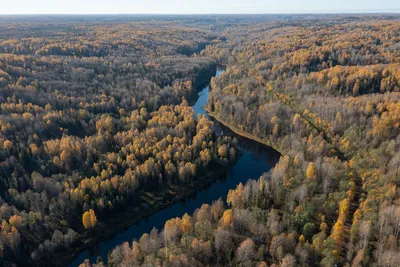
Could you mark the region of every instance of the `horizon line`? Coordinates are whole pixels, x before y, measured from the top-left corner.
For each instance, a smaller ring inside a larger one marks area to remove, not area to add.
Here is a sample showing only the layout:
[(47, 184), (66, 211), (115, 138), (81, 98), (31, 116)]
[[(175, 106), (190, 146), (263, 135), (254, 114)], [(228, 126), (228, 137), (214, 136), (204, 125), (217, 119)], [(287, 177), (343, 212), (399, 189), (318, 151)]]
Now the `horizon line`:
[(350, 15), (377, 14), (400, 14), (400, 8), (395, 10), (375, 10), (353, 11), (319, 11), (297, 12), (282, 12), (260, 13), (143, 13), (82, 13), (0, 13), (0, 16), (34, 16), (57, 15), (65, 15), (67, 16), (80, 15), (84, 16), (89, 15), (101, 15), (105, 16), (116, 15), (148, 15), (171, 16), (176, 16), (199, 15), (339, 15), (346, 14)]

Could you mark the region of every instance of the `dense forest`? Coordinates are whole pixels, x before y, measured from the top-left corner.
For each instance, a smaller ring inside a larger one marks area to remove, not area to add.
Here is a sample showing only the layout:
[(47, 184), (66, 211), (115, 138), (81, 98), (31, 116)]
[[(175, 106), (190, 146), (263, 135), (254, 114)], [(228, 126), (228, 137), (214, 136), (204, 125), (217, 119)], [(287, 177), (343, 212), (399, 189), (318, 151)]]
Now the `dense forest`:
[[(202, 206), (193, 213), (166, 221), (164, 229), (156, 229), (129, 243), (123, 243), (110, 252), (106, 263), (84, 261), (81, 266), (213, 266), (381, 266), (400, 267), (400, 17), (395, 15), (371, 15), (174, 16), (42, 16), (0, 16), (0, 266), (54, 266), (67, 264), (73, 255), (111, 229), (119, 231), (118, 218), (140, 219), (141, 214), (171, 200), (171, 195), (177, 195), (217, 178), (216, 169), (223, 171), (240, 156), (236, 139), (215, 134), (214, 124), (221, 123), (240, 135), (270, 146), (283, 155), (274, 169), (258, 178), (239, 185), (223, 198)], [(206, 108), (213, 120), (201, 115), (196, 118), (190, 104), (196, 98), (197, 90), (215, 74), (217, 64), (227, 66), (222, 76), (212, 78)]]
[(11, 22), (0, 20), (0, 174), (0, 266), (36, 264), (53, 265), (54, 256), (82, 245), (108, 227), (108, 217), (118, 217), (128, 208), (139, 217), (142, 209), (150, 209), (164, 200), (151, 196), (150, 192), (167, 188), (172, 193), (176, 188), (195, 183), (205, 175), (210, 164), (225, 165), (236, 159), (235, 145), (229, 137), (217, 137), (213, 131), (213, 122), (203, 117), (195, 118), (193, 110), (185, 99), (191, 100), (199, 87), (215, 73), (216, 60), (195, 55), (206, 45), (222, 42), (217, 35), (208, 30), (183, 26), (179, 23), (169, 22), (162, 24), (158, 22), (79, 23), (73, 20), (64, 22), (15, 20)]
[[(270, 145), (282, 154), (280, 161), (272, 171), (229, 192), (224, 200), (217, 200), (211, 205), (204, 205), (194, 213), (167, 221), (163, 229), (155, 230), (130, 243), (124, 243), (109, 253), (108, 266), (367, 266), (400, 266), (400, 17), (378, 16), (319, 16), (245, 23), (226, 26), (221, 32), (230, 41), (207, 46), (200, 54), (227, 65), (227, 70), (220, 77), (212, 79), (207, 108), (210, 115), (239, 134)], [(88, 260), (80, 266), (90, 266)], [(100, 262), (91, 266), (103, 266)]]

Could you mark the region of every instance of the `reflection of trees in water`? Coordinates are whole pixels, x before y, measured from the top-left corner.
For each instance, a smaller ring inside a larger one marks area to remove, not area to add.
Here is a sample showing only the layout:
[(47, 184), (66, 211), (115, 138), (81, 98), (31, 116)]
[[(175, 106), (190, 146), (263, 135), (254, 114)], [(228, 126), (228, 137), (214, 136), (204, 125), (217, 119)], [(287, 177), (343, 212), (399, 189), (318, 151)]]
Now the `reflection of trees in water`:
[(215, 124), (214, 129), (217, 136), (223, 136), (221, 135), (232, 137), (232, 138), (236, 137), (239, 142), (239, 149), (243, 152), (251, 153), (255, 159), (261, 159), (261, 160), (266, 158), (268, 165), (275, 165), (278, 161), (281, 155), (277, 151), (272, 148), (259, 143), (242, 136), (236, 134), (232, 130), (213, 119)]

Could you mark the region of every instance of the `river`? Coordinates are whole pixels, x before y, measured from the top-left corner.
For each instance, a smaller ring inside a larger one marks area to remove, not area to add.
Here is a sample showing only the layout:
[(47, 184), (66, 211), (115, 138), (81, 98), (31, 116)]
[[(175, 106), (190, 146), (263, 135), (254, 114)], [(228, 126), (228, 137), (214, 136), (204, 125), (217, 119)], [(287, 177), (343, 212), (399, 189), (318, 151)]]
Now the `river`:
[[(89, 249), (79, 254), (68, 266), (74, 267), (78, 266), (86, 259), (90, 259), (91, 264), (95, 262), (99, 255), (106, 263), (108, 252), (119, 245), (126, 241), (130, 243), (135, 239), (139, 239), (144, 233), (148, 233), (154, 228), (162, 229), (166, 221), (172, 218), (181, 217), (186, 213), (191, 214), (203, 204), (210, 204), (215, 200), (221, 198), (225, 200), (229, 190), (234, 189), (240, 182), (244, 184), (250, 179), (256, 179), (264, 173), (274, 167), (279, 160), (280, 154), (272, 149), (242, 137), (238, 136), (225, 127), (216, 122), (215, 127), (216, 133), (237, 137), (242, 155), (235, 165), (230, 168), (225, 176), (220, 178), (203, 190), (199, 190), (196, 194), (155, 213), (149, 217), (129, 227), (124, 231), (114, 236), (112, 239), (104, 241)], [(198, 114), (207, 114), (203, 107), (207, 102), (209, 89), (209, 85), (200, 90), (197, 102), (193, 106), (196, 118)], [(220, 75), (225, 71), (222, 69), (217, 69), (216, 76)]]

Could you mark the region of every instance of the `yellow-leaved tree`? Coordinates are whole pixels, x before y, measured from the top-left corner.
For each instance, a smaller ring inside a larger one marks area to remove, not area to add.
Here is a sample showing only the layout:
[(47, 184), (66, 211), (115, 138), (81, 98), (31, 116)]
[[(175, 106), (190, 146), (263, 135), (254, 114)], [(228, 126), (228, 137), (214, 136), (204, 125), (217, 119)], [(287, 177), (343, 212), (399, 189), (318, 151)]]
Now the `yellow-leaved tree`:
[(97, 218), (93, 209), (89, 209), (91, 210), (85, 212), (82, 216), (82, 222), (85, 229), (90, 229), (95, 227), (97, 223)]
[(193, 221), (191, 217), (186, 213), (185, 214), (182, 218), (182, 231), (185, 233), (191, 232), (193, 229)]
[(315, 164), (312, 162), (311, 161), (308, 165), (308, 166), (306, 170), (306, 178), (308, 179), (312, 179), (312, 180), (316, 178), (316, 176), (317, 172)]
[(220, 221), (222, 226), (228, 226), (232, 224), (233, 220), (233, 211), (230, 209), (229, 209), (224, 212), (222, 217)]

